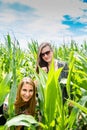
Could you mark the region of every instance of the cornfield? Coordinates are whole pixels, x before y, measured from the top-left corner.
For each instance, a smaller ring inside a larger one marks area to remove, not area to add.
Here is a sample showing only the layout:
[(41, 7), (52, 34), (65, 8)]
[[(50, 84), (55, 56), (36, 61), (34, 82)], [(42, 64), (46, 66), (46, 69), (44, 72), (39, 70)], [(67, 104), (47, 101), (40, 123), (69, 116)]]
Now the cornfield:
[[(62, 82), (63, 85), (66, 81), (66, 88), (68, 95), (69, 98), (65, 100), (67, 101), (63, 105), (62, 97), (62, 93), (60, 87), (60, 83), (58, 80), (62, 70), (62, 68), (61, 68), (56, 71), (54, 69), (52, 64), (51, 69), (48, 75), (41, 70), (39, 76), (35, 71), (38, 48), (38, 42), (34, 41), (31, 41), (28, 45), (26, 50), (22, 50), (18, 41), (19, 40), (12, 41), (10, 35), (8, 34), (5, 39), (5, 44), (0, 43), (0, 106), (2, 105), (7, 95), (9, 94), (8, 105), (8, 115), (10, 116), (5, 115), (6, 119), (6, 122), (4, 126), (0, 126), (0, 130), (8, 130), (9, 127), (12, 130), (14, 130), (15, 126), (17, 126), (23, 124), (27, 130), (36, 130), (40, 127), (41, 130), (86, 130), (87, 128), (87, 44), (85, 40), (82, 45), (78, 46), (78, 44), (74, 42), (76, 41), (71, 41), (70, 46), (63, 44), (59, 47), (55, 46), (53, 46), (54, 52), (54, 57), (57, 59), (61, 60), (66, 61), (69, 67), (68, 78)], [(38, 89), (37, 89), (40, 100), (39, 108), (41, 112), (42, 116), (42, 120), (38, 122), (38, 117), (33, 117), (29, 115), (24, 115), (22, 114), (18, 116), (15, 116), (14, 111), (14, 103), (16, 96), (17, 86), (20, 80), (26, 76), (28, 76), (34, 79), (37, 79), (39, 83)]]

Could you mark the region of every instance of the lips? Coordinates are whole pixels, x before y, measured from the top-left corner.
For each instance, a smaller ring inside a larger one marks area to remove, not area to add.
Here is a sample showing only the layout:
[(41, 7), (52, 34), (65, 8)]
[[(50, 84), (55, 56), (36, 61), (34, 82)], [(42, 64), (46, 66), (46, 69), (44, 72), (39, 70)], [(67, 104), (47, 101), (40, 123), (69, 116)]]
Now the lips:
[(25, 97), (24, 95), (23, 100), (29, 101), (28, 100), (32, 99), (30, 98), (32, 97)]

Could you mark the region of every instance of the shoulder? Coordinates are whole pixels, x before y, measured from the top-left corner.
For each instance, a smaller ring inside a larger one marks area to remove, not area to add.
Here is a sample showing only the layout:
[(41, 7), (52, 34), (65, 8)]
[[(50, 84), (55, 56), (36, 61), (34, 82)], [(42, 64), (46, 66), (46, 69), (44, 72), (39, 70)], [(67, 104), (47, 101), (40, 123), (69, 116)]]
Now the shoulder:
[(65, 66), (66, 62), (61, 60), (56, 60), (56, 65), (57, 63), (58, 68)]
[(67, 69), (65, 70), (70, 69), (68, 67), (68, 63), (64, 61), (58, 60), (57, 59), (57, 64), (58, 68), (63, 67), (65, 68), (63, 69)]
[(3, 104), (3, 111), (4, 115), (8, 115), (8, 102), (9, 94), (8, 94), (5, 99), (4, 103)]
[(64, 68), (66, 71), (68, 69), (68, 65), (67, 62), (60, 60), (55, 59), (55, 68), (56, 70), (61, 67), (65, 67)]
[(58, 68), (63, 67), (63, 69), (60, 76), (60, 79), (65, 78), (67, 78), (68, 74), (69, 66), (68, 68), (68, 63), (64, 61), (58, 61)]

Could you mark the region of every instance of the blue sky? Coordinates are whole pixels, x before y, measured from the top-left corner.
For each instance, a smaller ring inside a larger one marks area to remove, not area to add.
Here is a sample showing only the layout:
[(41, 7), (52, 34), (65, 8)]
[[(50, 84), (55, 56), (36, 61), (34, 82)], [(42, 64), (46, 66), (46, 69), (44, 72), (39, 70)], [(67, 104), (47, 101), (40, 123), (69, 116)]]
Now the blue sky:
[(28, 42), (31, 42), (31, 40), (34, 40), (39, 42), (40, 43), (44, 41), (48, 41), (56, 44), (59, 45), (64, 42), (68, 44), (71, 40), (75, 40), (78, 43), (82, 43), (85, 39), (87, 42), (87, 0), (0, 0), (0, 40), (3, 41), (5, 36), (9, 33), (14, 41), (14, 36), (18, 40), (21, 46), (21, 47), (26, 48)]

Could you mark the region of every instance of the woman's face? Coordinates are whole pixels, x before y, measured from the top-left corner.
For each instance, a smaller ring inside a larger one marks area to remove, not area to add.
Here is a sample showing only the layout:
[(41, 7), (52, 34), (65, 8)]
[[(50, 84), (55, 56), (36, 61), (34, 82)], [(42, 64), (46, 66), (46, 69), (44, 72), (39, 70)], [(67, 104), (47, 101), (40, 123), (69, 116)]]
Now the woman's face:
[(50, 63), (52, 61), (53, 53), (49, 46), (47, 46), (43, 48), (41, 52), (41, 56), (44, 61), (48, 63)]
[(34, 92), (33, 87), (33, 86), (27, 83), (24, 83), (22, 87), (20, 92), (20, 96), (24, 102), (28, 102), (32, 97)]

